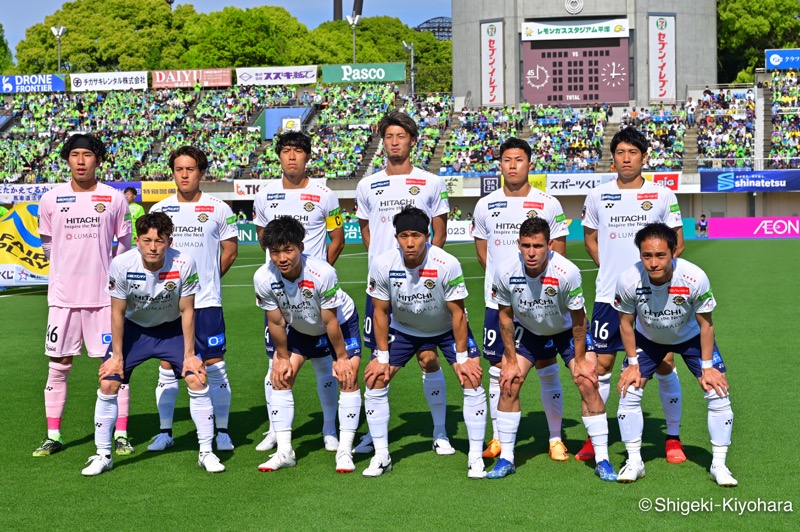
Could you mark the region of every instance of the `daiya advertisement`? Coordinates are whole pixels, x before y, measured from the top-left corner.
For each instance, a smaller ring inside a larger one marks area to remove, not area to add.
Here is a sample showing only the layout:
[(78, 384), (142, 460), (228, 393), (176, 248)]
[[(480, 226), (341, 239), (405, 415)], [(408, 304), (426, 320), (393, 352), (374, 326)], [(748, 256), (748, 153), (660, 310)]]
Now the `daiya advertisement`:
[(800, 238), (800, 217), (774, 217), (772, 218), (713, 218), (709, 219), (708, 232), (709, 238), (724, 239), (777, 239)]

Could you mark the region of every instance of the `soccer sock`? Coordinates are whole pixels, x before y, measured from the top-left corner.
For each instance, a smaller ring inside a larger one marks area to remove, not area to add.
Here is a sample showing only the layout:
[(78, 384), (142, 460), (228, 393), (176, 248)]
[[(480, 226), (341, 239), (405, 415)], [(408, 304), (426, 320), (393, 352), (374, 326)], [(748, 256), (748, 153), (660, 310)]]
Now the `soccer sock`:
[(611, 373), (603, 375), (598, 375), (598, 383), (599, 385), (598, 390), (602, 400), (606, 405), (610, 394), (611, 382)]
[(121, 384), (118, 391), (118, 415), (115, 427), (114, 438), (121, 437), (127, 438), (127, 429), (129, 413), (130, 392), (129, 385), (125, 384)]
[(441, 368), (435, 372), (422, 372), (423, 385), (424, 393), (430, 409), (433, 421), (433, 435), (434, 439), (441, 435), (446, 435), (446, 429), (445, 425), (446, 419), (446, 385), (443, 372)]
[(682, 392), (680, 382), (675, 369), (668, 375), (661, 375), (656, 373), (655, 377), (659, 384), (658, 388), (667, 427), (667, 436), (679, 436), (682, 408)]
[(231, 403), (231, 389), (226, 370), (226, 363), (224, 360), (206, 367), (211, 399), (214, 410), (215, 424), (218, 429), (223, 430), (227, 430)]
[(628, 451), (630, 461), (635, 462), (641, 462), (641, 437), (643, 429), (643, 417), (641, 404), (643, 389), (630, 385), (625, 396), (620, 398), (618, 409), (618, 420), (621, 438), (625, 444)]
[(354, 439), (360, 422), (360, 413), (362, 401), (360, 391), (356, 390), (351, 392), (340, 392), (338, 414), (340, 422), (340, 433), (338, 450), (351, 453)]
[(382, 389), (366, 389), (364, 396), (364, 402), (369, 431), (373, 439), (373, 444), (375, 451), (375, 456), (388, 456), (388, 428), (390, 415), (390, 411), (388, 399), (389, 385)]
[(541, 369), (536, 369), (541, 385), (540, 392), (543, 407), (547, 420), (550, 436), (550, 442), (561, 440), (561, 431), (563, 412), (562, 386), (558, 376), (559, 368), (557, 364), (552, 365)]
[(329, 356), (320, 358), (310, 359), (316, 375), (317, 391), (322, 409), (323, 415), (323, 422), (322, 435), (336, 435), (336, 417), (338, 397), (338, 390), (337, 381), (332, 373), (332, 360)]
[(118, 408), (117, 395), (108, 395), (102, 394), (98, 389), (95, 410), (95, 442), (98, 454), (106, 456), (111, 454), (112, 442), (112, 434), (114, 426), (118, 413)]
[(291, 389), (288, 390), (273, 390), (270, 406), (272, 414), (272, 421), (277, 440), (277, 451), (288, 454), (291, 450), (291, 432), (295, 410), (293, 393)]
[(731, 438), (733, 423), (733, 414), (729, 397), (721, 397), (713, 390), (704, 394), (708, 404), (708, 428), (713, 449), (712, 465), (724, 465), (726, 460), (727, 450), (731, 442)]
[(469, 442), (469, 456), (470, 460), (482, 456), (486, 425), (486, 395), (482, 387), (474, 389), (464, 389), (463, 410), (463, 414), (467, 430)]
[(268, 418), (269, 423), (268, 432), (273, 432), (272, 421), (272, 415), (270, 406), (273, 389), (271, 379), (272, 363), (272, 359), (269, 359), (268, 371), (265, 377), (264, 384), (266, 402), (266, 406)]
[(596, 463), (609, 459), (608, 450), (608, 420), (606, 414), (591, 416), (583, 416), (582, 420), (593, 445), (595, 453), (595, 459)]
[(499, 382), (501, 371), (500, 367), (491, 366), (489, 369), (489, 405), (492, 428), (493, 438), (499, 440), (499, 434), (497, 426), (497, 416), (499, 399), (501, 391)]
[(207, 386), (200, 390), (188, 389), (190, 413), (193, 420), (196, 426), (200, 452), (212, 452), (212, 441), (214, 434), (214, 419), (213, 406), (211, 401), (209, 387)]
[(160, 428), (162, 432), (169, 431), (171, 436), (171, 431), (173, 424), (174, 411), (179, 389), (178, 381), (172, 369), (166, 369), (159, 366), (159, 374), (158, 383), (155, 392), (160, 421)]
[(509, 412), (497, 411), (497, 420), (498, 434), (501, 445), (501, 452), (500, 457), (514, 464), (514, 453), (516, 437), (521, 418), (521, 412)]
[(48, 430), (48, 438), (55, 440), (60, 441), (61, 437), (60, 430), (61, 420), (67, 397), (67, 382), (68, 376), (72, 368), (72, 364), (62, 364), (50, 361), (49, 364), (48, 377), (44, 393), (46, 415)]

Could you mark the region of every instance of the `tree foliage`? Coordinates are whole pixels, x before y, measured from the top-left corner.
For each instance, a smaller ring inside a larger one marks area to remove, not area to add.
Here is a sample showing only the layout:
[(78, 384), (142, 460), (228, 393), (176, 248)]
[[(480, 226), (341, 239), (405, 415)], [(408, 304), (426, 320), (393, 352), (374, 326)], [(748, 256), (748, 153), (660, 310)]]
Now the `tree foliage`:
[(12, 66), (13, 62), (13, 56), (7, 41), (5, 37), (5, 31), (1, 23), (0, 25), (0, 72), (5, 72)]

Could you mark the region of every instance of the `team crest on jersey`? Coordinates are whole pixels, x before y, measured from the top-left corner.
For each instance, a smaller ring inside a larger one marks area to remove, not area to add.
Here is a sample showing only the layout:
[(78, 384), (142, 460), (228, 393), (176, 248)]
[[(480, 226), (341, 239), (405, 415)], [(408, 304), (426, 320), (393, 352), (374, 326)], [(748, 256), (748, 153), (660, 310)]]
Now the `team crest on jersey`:
[(493, 298), (497, 296), (498, 289), (496, 285), (494, 284), (492, 284), (491, 289), (491, 297), (493, 297)]
[(305, 211), (310, 212), (314, 210), (314, 206), (313, 203), (310, 202), (306, 202), (303, 207)]
[(103, 203), (97, 203), (94, 208), (96, 212), (101, 213), (105, 212), (106, 210), (106, 205)]
[(303, 296), (307, 298), (312, 298), (313, 296), (313, 295), (312, 291), (306, 288), (302, 291)]
[(509, 280), (509, 284), (526, 284), (526, 281), (524, 277), (510, 277)]
[(651, 210), (653, 207), (653, 203), (650, 201), (644, 201), (641, 205), (642, 210), (647, 211)]
[(370, 277), (368, 287), (369, 287), (369, 291), (374, 291), (376, 287), (376, 283), (375, 279)]
[(686, 301), (686, 299), (682, 296), (678, 295), (673, 298), (673, 302), (674, 304), (679, 306), (684, 304)]
[(199, 222), (204, 223), (209, 219), (208, 215), (205, 213), (200, 213), (197, 218)]
[(76, 201), (76, 196), (64, 196), (60, 197), (57, 197), (56, 203), (75, 203)]
[(267, 200), (270, 201), (280, 201), (285, 199), (285, 193), (270, 193), (272, 194), (267, 194)]
[(172, 281), (168, 281), (164, 286), (167, 291), (173, 291), (177, 287), (176, 283)]
[(409, 193), (412, 195), (417, 195), (420, 193), (421, 189), (417, 186), (411, 186), (409, 189)]
[(371, 189), (373, 189), (387, 187), (391, 184), (389, 180), (386, 180), (377, 182), (371, 184)]
[(557, 290), (551, 286), (548, 286), (548, 287), (544, 289), (544, 293), (549, 296), (553, 297), (557, 295)]
[(435, 288), (436, 284), (432, 279), (426, 279), (424, 283), (423, 282), (424, 286), (428, 289), (432, 289)]
[(109, 277), (108, 288), (110, 291), (114, 290), (116, 285), (116, 282), (115, 278), (111, 277)]
[(538, 212), (535, 210), (529, 210), (527, 214), (527, 218), (533, 218), (538, 216)]

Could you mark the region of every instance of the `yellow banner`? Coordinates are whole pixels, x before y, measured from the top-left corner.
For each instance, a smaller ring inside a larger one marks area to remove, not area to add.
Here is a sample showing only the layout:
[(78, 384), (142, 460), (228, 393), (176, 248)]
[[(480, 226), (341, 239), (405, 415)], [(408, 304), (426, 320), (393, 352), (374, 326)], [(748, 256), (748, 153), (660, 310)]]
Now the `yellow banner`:
[(141, 182), (142, 192), (142, 202), (147, 203), (160, 201), (177, 193), (177, 188), (174, 181), (153, 182), (146, 182)]
[(48, 283), (49, 267), (49, 262), (45, 256), (41, 246), (41, 241), (38, 231), (38, 203), (18, 203), (12, 207), (10, 211), (0, 218), (0, 286), (22, 286)]
[[(531, 186), (545, 192), (547, 187), (547, 174), (528, 174), (528, 181)], [(501, 174), (501, 187), (504, 186), (504, 178)]]

